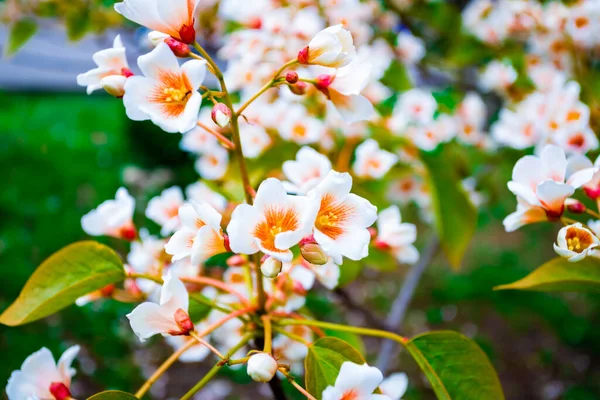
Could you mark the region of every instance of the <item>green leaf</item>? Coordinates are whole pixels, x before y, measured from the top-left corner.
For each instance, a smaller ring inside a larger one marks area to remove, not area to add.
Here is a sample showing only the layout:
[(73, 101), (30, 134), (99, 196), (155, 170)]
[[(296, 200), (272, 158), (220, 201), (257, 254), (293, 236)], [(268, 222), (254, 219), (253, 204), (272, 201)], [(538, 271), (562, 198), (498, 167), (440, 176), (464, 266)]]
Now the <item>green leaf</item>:
[(412, 88), (411, 80), (405, 65), (397, 61), (393, 61), (385, 72), (381, 80), (382, 83), (387, 86), (391, 89), (397, 92), (402, 92), (408, 90)]
[(422, 334), (408, 341), (405, 346), (426, 376), (439, 400), (503, 400), (504, 396), (500, 382), (494, 369), (487, 356), (474, 341), (458, 333), (450, 331), (440, 331)]
[(125, 277), (123, 264), (119, 256), (109, 247), (93, 241), (85, 241), (72, 244), (56, 252), (43, 262), (30, 277), (15, 302), (0, 315), (0, 323), (10, 326), (17, 326), (38, 320), (56, 312), (74, 303), (77, 298), (111, 284), (122, 281)]
[(137, 397), (129, 393), (121, 391), (113, 390), (108, 391), (100, 392), (88, 398), (87, 400), (137, 400)]
[(10, 26), (8, 37), (4, 53), (7, 56), (13, 55), (21, 48), (22, 48), (29, 39), (34, 36), (38, 29), (37, 22), (31, 18), (24, 18), (17, 21)]
[(356, 280), (362, 271), (363, 267), (363, 263), (360, 261), (356, 261), (345, 259), (343, 263), (340, 267), (340, 277), (338, 283), (338, 287), (344, 287)]
[(440, 146), (435, 152), (421, 152), (421, 158), (428, 170), (435, 218), (435, 226), (442, 247), (451, 265), (456, 269), (460, 268), (462, 259), (475, 232), (477, 221), (477, 211), (460, 185), (458, 175), (453, 167), (455, 161), (449, 155), (448, 146)]
[(359, 364), (364, 364), (365, 360), (357, 350), (342, 340), (332, 337), (324, 337), (315, 342), (309, 347), (308, 354), (305, 360), (305, 382), (306, 390), (319, 399), (327, 386), (333, 386), (343, 363), (349, 361)]
[(190, 293), (189, 296), (190, 301), (188, 313), (192, 322), (195, 323), (199, 322), (205, 319), (212, 310), (213, 308), (209, 305), (213, 301), (203, 295), (199, 293)]
[(564, 258), (558, 257), (541, 266), (525, 277), (513, 283), (497, 286), (493, 289), (498, 290), (505, 290), (509, 289), (554, 292), (596, 292), (600, 291), (600, 259), (589, 257), (575, 263), (569, 262)]
[(336, 330), (324, 329), (323, 330), (327, 337), (333, 337), (344, 341), (351, 346), (363, 356), (366, 354), (365, 344), (361, 336), (351, 332), (340, 331)]
[(84, 6), (82, 7), (74, 7), (66, 14), (65, 19), (65, 23), (69, 40), (73, 41), (77, 41), (83, 38), (89, 29), (90, 25), (90, 11), (88, 6)]

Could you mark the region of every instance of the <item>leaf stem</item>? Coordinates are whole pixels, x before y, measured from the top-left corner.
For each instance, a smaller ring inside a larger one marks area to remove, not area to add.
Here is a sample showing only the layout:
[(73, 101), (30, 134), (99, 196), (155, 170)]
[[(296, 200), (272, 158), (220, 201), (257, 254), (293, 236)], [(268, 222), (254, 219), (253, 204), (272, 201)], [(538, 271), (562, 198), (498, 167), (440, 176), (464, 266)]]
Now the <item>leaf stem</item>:
[(206, 125), (199, 121), (198, 120), (197, 125), (202, 128), (209, 133), (219, 140), (223, 146), (229, 150), (234, 150), (235, 146), (233, 142), (232, 142), (222, 134), (217, 131), (212, 129)]
[(157, 369), (140, 388), (134, 395), (140, 400), (144, 395), (159, 378), (178, 360), (181, 355), (197, 343), (193, 340), (188, 340), (182, 347), (175, 352), (160, 365)]
[(189, 400), (211, 380), (219, 371), (223, 366), (227, 364), (227, 360), (234, 354), (251, 340), (254, 335), (253, 333), (249, 333), (244, 336), (240, 342), (228, 351), (223, 360), (219, 361), (202, 379), (183, 396), (182, 395), (181, 400)]
[(295, 381), (294, 377), (284, 368), (279, 368), (279, 370), (297, 390), (309, 400), (318, 400), (313, 396)]
[(272, 350), (272, 329), (270, 317), (267, 315), (262, 315), (261, 319), (263, 323), (264, 333), (264, 346), (263, 351), (266, 353), (271, 354)]

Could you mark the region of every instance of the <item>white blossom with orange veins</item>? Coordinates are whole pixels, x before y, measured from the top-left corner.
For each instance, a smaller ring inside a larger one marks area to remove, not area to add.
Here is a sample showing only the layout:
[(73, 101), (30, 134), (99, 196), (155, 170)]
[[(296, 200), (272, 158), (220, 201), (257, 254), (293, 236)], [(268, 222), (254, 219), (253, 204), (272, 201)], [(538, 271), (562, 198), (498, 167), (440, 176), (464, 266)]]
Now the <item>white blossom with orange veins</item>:
[(146, 215), (147, 217), (161, 226), (161, 235), (165, 236), (177, 230), (180, 226), (179, 209), (184, 203), (183, 191), (178, 186), (173, 186), (173, 187), (163, 190), (160, 195), (153, 198), (149, 201), (146, 211)]
[(162, 334), (163, 336), (176, 335), (186, 335), (195, 328), (188, 315), (189, 297), (187, 290), (182, 282), (177, 278), (172, 276), (170, 270), (163, 278), (164, 283), (161, 289), (159, 303), (145, 302), (137, 306), (127, 317), (134, 332), (142, 342), (157, 334)]
[(112, 95), (119, 97), (123, 96), (124, 92), (124, 88), (127, 78), (133, 75), (128, 64), (125, 53), (125, 48), (122, 42), (119, 34), (114, 38), (113, 47), (96, 52), (92, 58), (98, 67), (77, 76), (77, 83), (81, 86), (87, 86), (87, 95), (95, 91), (104, 88)]
[(231, 250), (236, 253), (245, 254), (253, 254), (260, 251), (274, 258), (287, 263), (294, 257), (290, 248), (300, 242), (303, 237), (309, 234), (315, 217), (316, 209), (309, 206), (309, 202), (306, 196), (292, 196), (287, 194), (282, 183), (274, 178), (269, 178), (261, 183), (257, 191), (253, 205), (243, 204), (238, 205), (232, 214), (227, 230), (229, 236)]
[(355, 175), (363, 178), (380, 179), (398, 162), (399, 158), (397, 155), (381, 149), (376, 141), (372, 139), (368, 139), (356, 148), (356, 159), (353, 165), (353, 171)]
[(577, 262), (592, 254), (597, 247), (600, 246), (600, 239), (592, 232), (580, 223), (576, 223), (571, 225), (563, 227), (559, 232), (557, 238), (557, 243), (554, 244), (554, 249), (558, 255), (565, 258), (570, 262)]
[(138, 58), (138, 65), (144, 76), (134, 76), (128, 79), (125, 85), (125, 94), (123, 99), (127, 115), (130, 119), (137, 121), (150, 120), (166, 132), (175, 133), (184, 133), (192, 129), (196, 124), (202, 99), (198, 89), (206, 75), (206, 62), (202, 60), (190, 60), (180, 66), (176, 57), (166, 43), (162, 43), (149, 53)]
[(227, 251), (225, 246), (224, 239), (220, 226), (222, 215), (207, 203), (200, 203), (192, 201), (180, 207), (178, 215), (181, 221), (182, 227), (176, 231), (165, 246), (166, 253), (173, 256), (173, 261), (177, 261), (190, 256), (192, 264), (197, 265), (214, 255), (223, 253)]
[(188, 44), (194, 43), (195, 39), (194, 18), (196, 7), (200, 0), (125, 0), (114, 5), (114, 9), (126, 18), (138, 24), (159, 32), (169, 35), (174, 38)]
[(283, 172), (289, 181), (282, 182), (289, 193), (300, 194), (305, 194), (322, 180), (323, 180), (332, 168), (331, 162), (327, 157), (311, 147), (304, 146), (297, 152), (295, 160), (289, 160), (284, 162), (282, 168)]
[(342, 262), (342, 257), (346, 257), (352, 260), (359, 260), (368, 256), (368, 250), (370, 239), (370, 233), (367, 229), (377, 220), (377, 208), (367, 200), (350, 192), (352, 185), (352, 177), (347, 173), (341, 173), (334, 171), (330, 171), (323, 181), (310, 191), (307, 195), (311, 202), (311, 206), (318, 210), (314, 226), (314, 238), (321, 247), (339, 266)]
[(346, 66), (353, 60), (356, 55), (356, 50), (353, 43), (352, 34), (340, 24), (326, 28), (316, 34), (307, 47), (300, 51), (297, 59), (303, 64), (311, 64), (334, 68), (340, 68)]

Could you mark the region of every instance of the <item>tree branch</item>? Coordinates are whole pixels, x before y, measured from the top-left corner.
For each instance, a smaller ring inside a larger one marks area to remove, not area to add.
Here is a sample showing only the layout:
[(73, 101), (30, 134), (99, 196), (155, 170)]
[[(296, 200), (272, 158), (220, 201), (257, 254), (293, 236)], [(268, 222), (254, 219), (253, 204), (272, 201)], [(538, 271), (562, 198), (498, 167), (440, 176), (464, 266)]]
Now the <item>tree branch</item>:
[[(435, 235), (430, 241), (424, 250), (418, 263), (412, 266), (408, 273), (404, 282), (396, 298), (393, 303), (389, 314), (385, 323), (386, 330), (393, 332), (398, 332), (401, 328), (406, 312), (414, 295), (416, 288), (425, 269), (432, 259), (439, 247), (439, 239)], [(382, 344), (377, 362), (377, 366), (384, 374), (389, 364), (392, 354), (395, 354), (396, 343), (391, 340), (385, 340)]]

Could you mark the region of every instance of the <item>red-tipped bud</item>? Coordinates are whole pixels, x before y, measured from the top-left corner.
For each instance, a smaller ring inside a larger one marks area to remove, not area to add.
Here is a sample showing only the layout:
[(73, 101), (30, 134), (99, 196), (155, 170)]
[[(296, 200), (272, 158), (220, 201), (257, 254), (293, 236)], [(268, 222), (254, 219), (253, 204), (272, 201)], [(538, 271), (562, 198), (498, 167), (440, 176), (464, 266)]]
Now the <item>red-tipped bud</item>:
[(135, 240), (137, 237), (137, 232), (135, 226), (131, 225), (123, 227), (119, 230), (118, 237), (122, 239), (130, 242)]
[(298, 73), (294, 71), (290, 71), (287, 73), (285, 78), (288, 83), (293, 84), (297, 83), (299, 78)]
[(230, 240), (228, 235), (226, 234), (224, 234), (223, 237), (224, 241), (224, 245), (225, 249), (229, 252), (232, 252), (230, 245)]
[(375, 248), (379, 249), (380, 250), (389, 250), (390, 248), (389, 244), (380, 240), (375, 240), (373, 244)]
[(56, 400), (66, 400), (72, 397), (69, 389), (64, 383), (60, 382), (53, 382), (50, 386), (49, 390)]
[(293, 85), (290, 85), (289, 87), (291, 91), (291, 92), (297, 95), (304, 95), (308, 86), (305, 82), (300, 81)]
[(211, 113), (211, 117), (214, 123), (218, 125), (219, 127), (224, 128), (228, 126), (231, 120), (232, 113), (230, 109), (226, 105), (222, 103), (218, 103), (214, 105)]
[(319, 89), (326, 89), (330, 86), (334, 79), (335, 78), (331, 75), (323, 74), (325, 75), (319, 75), (316, 79), (316, 84)]
[(129, 68), (127, 68), (123, 67), (121, 71), (121, 75), (126, 76), (124, 77), (128, 78), (135, 75), (134, 74)]
[(180, 329), (180, 331), (175, 333), (170, 334), (177, 335), (187, 335), (194, 329), (194, 325), (191, 320), (187, 312), (180, 308), (175, 312), (174, 317), (175, 321)]
[(231, 267), (242, 266), (246, 264), (246, 259), (240, 255), (235, 255), (230, 257), (229, 257), (226, 262), (227, 265)]
[(190, 52), (189, 46), (186, 44), (178, 40), (171, 37), (167, 37), (164, 41), (169, 47), (177, 57), (181, 57), (184, 58), (189, 56)]
[(262, 19), (258, 17), (255, 17), (251, 19), (246, 25), (249, 29), (260, 29), (262, 25)]
[(551, 221), (557, 220), (563, 215), (564, 211), (564, 205), (560, 210), (556, 211), (552, 210), (545, 210), (547, 216), (549, 220), (553, 220)]
[(180, 37), (182, 42), (186, 44), (191, 44), (195, 42), (196, 38), (196, 33), (193, 24), (191, 26), (185, 25), (183, 25), (179, 32)]
[(584, 213), (586, 210), (586, 206), (582, 203), (579, 201), (575, 199), (567, 199), (565, 202), (566, 205), (568, 210), (573, 213), (578, 214)]
[(593, 188), (587, 187), (583, 187), (583, 189), (586, 195), (590, 198), (594, 200), (600, 198), (600, 187)]
[(300, 251), (302, 256), (305, 260), (311, 264), (318, 265), (323, 265), (327, 263), (329, 257), (325, 253), (317, 243), (312, 235), (302, 239), (300, 243)]
[(309, 47), (307, 46), (298, 53), (297, 59), (300, 64), (308, 64), (309, 56)]
[(103, 297), (111, 297), (115, 290), (115, 286), (114, 284), (110, 284), (99, 290)]

